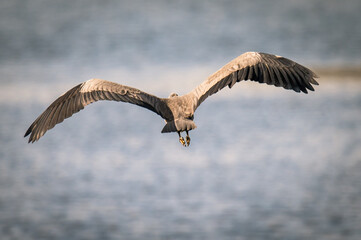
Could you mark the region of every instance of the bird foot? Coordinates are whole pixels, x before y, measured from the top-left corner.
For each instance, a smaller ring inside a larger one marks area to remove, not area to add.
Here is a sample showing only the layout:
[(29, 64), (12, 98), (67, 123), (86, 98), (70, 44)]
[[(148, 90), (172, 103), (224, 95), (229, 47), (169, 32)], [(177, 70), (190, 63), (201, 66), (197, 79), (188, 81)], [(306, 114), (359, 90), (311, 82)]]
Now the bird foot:
[(186, 145), (185, 141), (183, 137), (179, 137), (179, 141), (185, 148), (186, 146)]
[(186, 139), (187, 146), (191, 145), (190, 144), (190, 140), (191, 140), (189, 136), (187, 134)]

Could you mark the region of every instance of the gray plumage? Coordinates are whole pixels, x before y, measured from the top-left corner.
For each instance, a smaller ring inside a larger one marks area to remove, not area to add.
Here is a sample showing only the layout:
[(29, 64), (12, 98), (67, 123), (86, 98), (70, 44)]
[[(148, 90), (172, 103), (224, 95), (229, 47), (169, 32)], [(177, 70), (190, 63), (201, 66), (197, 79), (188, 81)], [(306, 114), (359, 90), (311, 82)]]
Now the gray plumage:
[(286, 58), (270, 54), (253, 52), (247, 52), (234, 59), (209, 77), (192, 91), (185, 95), (179, 96), (176, 94), (172, 94), (167, 98), (160, 98), (137, 89), (100, 79), (91, 79), (76, 86), (68, 91), (53, 102), (32, 124), (26, 132), (24, 138), (30, 134), (29, 143), (37, 141), (50, 129), (75, 113), (79, 111), (89, 104), (101, 100), (107, 100), (127, 102), (146, 108), (160, 115), (167, 122), (161, 133), (178, 132), (182, 144), (185, 145), (181, 140), (180, 132), (187, 131), (187, 145), (189, 145), (188, 138), (188, 131), (197, 127), (193, 121), (194, 112), (201, 103), (208, 97), (227, 86), (230, 88), (237, 82), (244, 80), (249, 80), (294, 90), (294, 91), (307, 93), (307, 90), (315, 91), (311, 84), (318, 85), (315, 79), (317, 76), (309, 69)]

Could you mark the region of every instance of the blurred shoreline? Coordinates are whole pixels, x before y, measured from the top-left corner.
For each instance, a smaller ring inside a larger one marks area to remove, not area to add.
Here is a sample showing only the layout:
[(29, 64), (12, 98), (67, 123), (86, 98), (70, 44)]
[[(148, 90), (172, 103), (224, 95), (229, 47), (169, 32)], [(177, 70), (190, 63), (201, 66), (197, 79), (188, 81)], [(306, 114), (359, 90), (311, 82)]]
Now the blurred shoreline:
[(339, 65), (331, 66), (316, 66), (312, 68), (316, 74), (320, 77), (327, 77), (327, 79), (332, 80), (339, 80), (341, 76), (342, 77), (347, 77), (356, 80), (361, 80), (361, 63), (360, 65), (350, 66)]
[[(208, 65), (204, 64), (190, 67), (182, 66), (169, 66), (155, 65), (140, 69), (135, 74), (134, 69), (128, 67), (112, 68), (99, 68), (97, 71), (89, 67), (84, 67), (80, 69), (75, 69), (71, 66), (51, 63), (44, 70), (44, 66), (37, 63), (32, 63), (29, 65), (23, 65), (21, 71), (17, 71), (18, 65), (6, 66), (0, 66), (0, 73), (3, 77), (0, 83), (0, 104), (8, 104), (39, 103), (45, 106), (69, 89), (79, 83), (92, 78), (99, 78), (134, 87), (161, 97), (167, 97), (169, 93), (175, 91), (182, 95), (185, 94), (201, 83), (210, 75), (219, 69), (213, 65)], [(361, 93), (361, 67), (340, 66), (324, 67), (314, 67), (306, 65), (316, 73), (319, 78), (316, 79), (320, 85), (315, 87), (315, 93), (309, 93), (317, 95), (321, 91), (325, 93), (332, 94), (339, 92), (352, 95)], [(210, 101), (214, 101), (228, 99), (237, 99), (241, 97), (254, 97), (265, 98), (273, 96), (279, 91), (283, 92), (275, 96), (281, 96), (289, 94), (296, 97), (292, 91), (283, 91), (283, 89), (267, 86), (249, 81), (246, 81), (231, 90), (227, 89), (218, 93), (216, 98), (211, 98)], [(153, 77), (156, 73), (157, 77)]]

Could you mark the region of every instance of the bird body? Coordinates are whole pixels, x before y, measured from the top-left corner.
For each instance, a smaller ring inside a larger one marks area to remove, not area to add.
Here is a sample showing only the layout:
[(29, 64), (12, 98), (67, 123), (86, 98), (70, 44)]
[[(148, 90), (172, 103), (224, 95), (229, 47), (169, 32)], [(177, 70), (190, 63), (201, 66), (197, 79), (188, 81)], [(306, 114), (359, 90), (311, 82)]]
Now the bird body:
[[(185, 146), (190, 145), (190, 138), (188, 132), (197, 127), (193, 121), (195, 112), (198, 107), (207, 97), (212, 95), (227, 86), (232, 89), (234, 84), (243, 80), (248, 80), (293, 90), (297, 92), (302, 92), (307, 93), (307, 90), (315, 91), (311, 84), (318, 85), (315, 79), (317, 76), (309, 69), (293, 61), (283, 57), (270, 54), (254, 52), (246, 52), (228, 63), (189, 93), (182, 96), (173, 93), (167, 98), (160, 98), (142, 91), (138, 89), (112, 82), (100, 79), (91, 79), (74, 87), (62, 95), (51, 104), (32, 124), (26, 132), (24, 137), (30, 135), (29, 142), (34, 142), (40, 139), (45, 133), (45, 132), (91, 103), (101, 100), (107, 100), (127, 102), (149, 109), (162, 117), (167, 122), (161, 133), (173, 132), (177, 132), (179, 136), (179, 141)], [(181, 135), (182, 131), (186, 131), (186, 142)]]

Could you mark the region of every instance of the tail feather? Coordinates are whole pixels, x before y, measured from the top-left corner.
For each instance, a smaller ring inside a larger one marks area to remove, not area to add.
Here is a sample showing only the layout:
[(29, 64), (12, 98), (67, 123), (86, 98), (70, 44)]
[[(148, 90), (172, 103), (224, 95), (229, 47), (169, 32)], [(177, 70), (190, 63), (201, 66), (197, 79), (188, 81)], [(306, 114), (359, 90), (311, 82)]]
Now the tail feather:
[(162, 132), (163, 133), (182, 131), (188, 131), (196, 128), (197, 127), (193, 121), (192, 120), (184, 119), (178, 119), (171, 121), (166, 123), (166, 124), (163, 129)]

